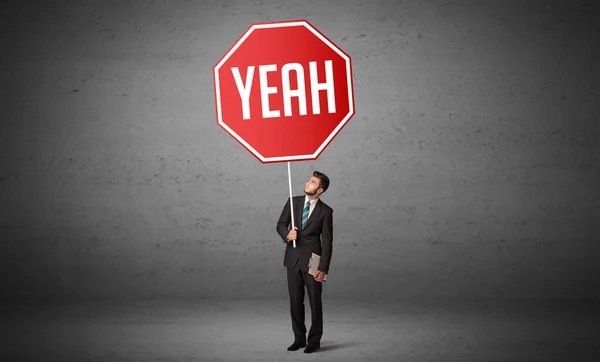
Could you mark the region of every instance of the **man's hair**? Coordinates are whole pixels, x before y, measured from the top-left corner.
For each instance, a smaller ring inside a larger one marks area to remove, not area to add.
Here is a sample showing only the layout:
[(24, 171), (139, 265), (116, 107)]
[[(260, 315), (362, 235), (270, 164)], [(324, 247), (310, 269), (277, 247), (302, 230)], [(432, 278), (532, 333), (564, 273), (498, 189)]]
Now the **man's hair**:
[(312, 175), (320, 180), (320, 183), (319, 188), (322, 188), (323, 190), (323, 194), (328, 189), (330, 182), (329, 178), (324, 174), (318, 171), (314, 171)]

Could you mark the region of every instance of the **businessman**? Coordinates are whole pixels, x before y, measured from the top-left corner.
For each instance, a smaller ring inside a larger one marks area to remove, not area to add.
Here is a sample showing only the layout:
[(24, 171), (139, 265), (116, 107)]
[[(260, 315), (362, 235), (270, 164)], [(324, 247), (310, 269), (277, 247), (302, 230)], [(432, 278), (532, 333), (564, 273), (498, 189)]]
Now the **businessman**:
[[(333, 228), (333, 209), (324, 203), (319, 197), (329, 188), (329, 178), (324, 174), (315, 170), (305, 185), (304, 191), (305, 195), (293, 197), (294, 221), (294, 230), (291, 226), (290, 198), (288, 198), (279, 218), (276, 229), (286, 246), (283, 265), (287, 268), (287, 278), (294, 343), (287, 348), (288, 351), (294, 351), (306, 346), (304, 353), (312, 353), (319, 349), (323, 331), (322, 290), (324, 277), (328, 273), (332, 256)], [(311, 328), (306, 338), (304, 295), (306, 289), (311, 310)], [(308, 263), (313, 252), (321, 257), (317, 272), (314, 276), (308, 273)], [(293, 246), (293, 240), (296, 240), (296, 247)]]

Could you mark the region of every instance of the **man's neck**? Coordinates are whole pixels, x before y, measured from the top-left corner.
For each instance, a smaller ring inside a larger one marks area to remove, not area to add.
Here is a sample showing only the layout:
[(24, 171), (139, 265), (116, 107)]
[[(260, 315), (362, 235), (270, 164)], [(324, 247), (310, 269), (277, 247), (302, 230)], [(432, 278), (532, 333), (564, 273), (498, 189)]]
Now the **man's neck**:
[(306, 195), (306, 196), (309, 200), (313, 201), (318, 199), (318, 196), (315, 195), (315, 196)]

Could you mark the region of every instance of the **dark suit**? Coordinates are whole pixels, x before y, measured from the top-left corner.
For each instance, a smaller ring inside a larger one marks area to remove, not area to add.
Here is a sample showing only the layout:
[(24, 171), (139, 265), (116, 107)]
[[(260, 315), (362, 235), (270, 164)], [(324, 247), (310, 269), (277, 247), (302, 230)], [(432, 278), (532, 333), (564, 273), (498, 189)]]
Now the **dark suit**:
[[(287, 275), (292, 327), (295, 337), (297, 342), (320, 343), (323, 332), (322, 291), (322, 282), (315, 281), (313, 276), (308, 273), (308, 263), (313, 252), (321, 256), (318, 270), (328, 274), (332, 255), (333, 229), (333, 209), (319, 199), (303, 229), (301, 223), (301, 217), (305, 203), (305, 196), (295, 196), (293, 200), (294, 216), (294, 226), (298, 228), (297, 233), (296, 248), (293, 247), (293, 241), (288, 242), (286, 238), (291, 227), (290, 200), (288, 199), (279, 218), (276, 229), (286, 246), (283, 265), (287, 268)], [(305, 286), (307, 291), (311, 310), (312, 323), (307, 339), (306, 337), (304, 296), (304, 290)]]

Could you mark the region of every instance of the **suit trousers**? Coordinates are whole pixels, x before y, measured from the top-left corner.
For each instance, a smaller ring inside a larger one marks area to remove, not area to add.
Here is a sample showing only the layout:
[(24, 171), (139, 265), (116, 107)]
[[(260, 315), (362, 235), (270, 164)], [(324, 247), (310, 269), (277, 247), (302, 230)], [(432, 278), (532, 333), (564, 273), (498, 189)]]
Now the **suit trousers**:
[[(308, 273), (308, 272), (293, 268), (287, 268), (287, 276), (292, 326), (292, 328), (296, 342), (320, 343), (323, 333), (323, 324), (322, 293), (323, 283), (315, 281), (313, 276)], [(311, 311), (311, 328), (306, 339), (305, 312), (304, 298), (305, 296), (305, 287), (307, 292)]]

